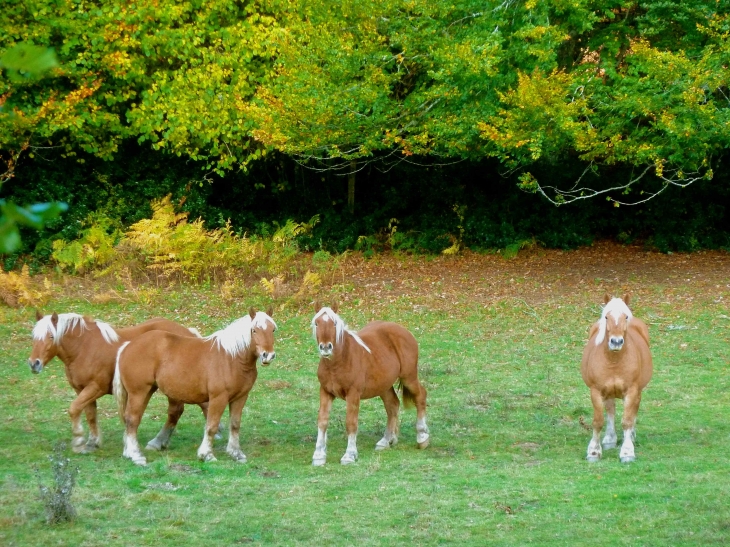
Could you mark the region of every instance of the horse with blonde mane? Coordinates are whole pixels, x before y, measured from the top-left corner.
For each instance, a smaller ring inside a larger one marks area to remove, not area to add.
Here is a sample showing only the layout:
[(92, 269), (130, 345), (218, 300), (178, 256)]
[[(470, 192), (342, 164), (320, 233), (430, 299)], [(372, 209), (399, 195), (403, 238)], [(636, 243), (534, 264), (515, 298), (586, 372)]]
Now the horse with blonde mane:
[[(140, 449), (137, 439), (137, 430), (146, 407), (153, 393), (158, 390), (177, 403), (208, 404), (206, 427), (202, 443), (197, 452), (198, 458), (207, 462), (216, 460), (212, 448), (213, 438), (218, 429), (221, 416), (228, 405), (230, 416), (230, 428), (227, 452), (235, 461), (244, 463), (247, 459), (240, 447), (239, 434), (242, 411), (257, 377), (256, 361), (260, 358), (263, 365), (267, 365), (275, 358), (274, 345), (274, 333), (276, 325), (271, 317), (272, 311), (258, 313), (251, 307), (249, 314), (239, 319), (224, 329), (202, 339), (192, 339), (161, 331), (149, 332), (122, 346), (118, 354), (114, 379), (114, 393), (125, 428), (123, 455), (138, 465), (146, 465), (146, 459)], [(174, 428), (176, 421), (174, 415), (170, 425)]]
[(418, 345), (413, 335), (405, 328), (395, 323), (379, 321), (372, 322), (356, 333), (350, 330), (337, 313), (339, 306), (323, 307), (317, 302), (312, 323), (313, 335), (318, 345), (320, 360), (317, 374), (320, 384), (320, 404), (318, 418), (318, 434), (312, 464), (318, 466), (326, 464), (327, 429), (332, 402), (336, 398), (344, 399), (346, 403), (346, 429), (348, 440), (346, 452), (340, 460), (341, 464), (350, 464), (358, 459), (357, 438), (359, 407), (361, 399), (381, 397), (388, 417), (384, 437), (376, 444), (375, 450), (388, 449), (396, 444), (399, 427), (398, 418), (400, 402), (393, 385), (399, 380), (401, 384), (404, 406), (417, 406), (417, 445), (420, 449), (429, 445), (429, 432), (426, 423), (426, 390), (418, 380)]
[[(619, 456), (622, 463), (635, 461), (635, 423), (640, 404), (642, 392), (652, 377), (652, 358), (649, 346), (649, 333), (646, 324), (634, 316), (629, 308), (629, 295), (611, 299), (607, 293), (604, 299), (605, 304), (600, 319), (590, 329), (589, 340), (583, 352), (581, 371), (583, 379), (589, 389), (594, 410), (593, 423), (593, 435), (587, 449), (587, 461), (596, 462), (602, 457), (602, 449), (615, 448), (617, 443), (615, 427), (615, 398), (623, 399), (624, 409), (622, 420), (623, 440)], [(601, 443), (600, 436), (604, 423), (604, 405), (607, 417), (606, 433)]]
[[(67, 380), (77, 395), (69, 408), (69, 414), (72, 424), (72, 448), (75, 453), (89, 453), (101, 445), (101, 435), (97, 420), (97, 409), (96, 400), (104, 395), (112, 393), (112, 383), (117, 351), (121, 345), (148, 331), (161, 330), (188, 337), (200, 337), (195, 329), (188, 329), (170, 320), (156, 318), (132, 327), (115, 329), (107, 323), (73, 313), (68, 313), (44, 315), (36, 311), (37, 322), (33, 330), (33, 345), (28, 363), (33, 374), (39, 374), (50, 360), (57, 356), (64, 364)], [(85, 411), (90, 436), (85, 441), (81, 415)], [(181, 414), (182, 409), (171, 409), (168, 413)], [(160, 442), (156, 436), (150, 443)]]

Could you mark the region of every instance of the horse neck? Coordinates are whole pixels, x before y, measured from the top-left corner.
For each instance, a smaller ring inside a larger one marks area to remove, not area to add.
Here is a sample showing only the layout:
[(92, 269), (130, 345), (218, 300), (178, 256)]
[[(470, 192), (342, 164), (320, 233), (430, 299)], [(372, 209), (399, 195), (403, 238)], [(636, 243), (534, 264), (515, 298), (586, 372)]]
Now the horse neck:
[(353, 338), (348, 332), (344, 332), (342, 340), (340, 343), (335, 343), (332, 355), (330, 359), (322, 358), (330, 368), (335, 368), (352, 367), (352, 362), (358, 355), (359, 350), (365, 351)]
[(240, 366), (246, 369), (256, 368), (256, 362), (258, 358), (251, 344), (245, 350), (241, 352), (236, 356), (231, 359), (232, 364)]

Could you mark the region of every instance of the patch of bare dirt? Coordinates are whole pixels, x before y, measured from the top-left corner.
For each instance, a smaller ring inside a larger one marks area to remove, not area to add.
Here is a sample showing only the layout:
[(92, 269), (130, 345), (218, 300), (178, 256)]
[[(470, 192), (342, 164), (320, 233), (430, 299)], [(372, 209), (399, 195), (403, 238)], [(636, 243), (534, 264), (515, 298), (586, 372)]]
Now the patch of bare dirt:
[(521, 252), (516, 258), (506, 259), (499, 255), (485, 255), (467, 251), (457, 256), (445, 256), (433, 258), (390, 255), (378, 255), (368, 260), (357, 254), (350, 256), (332, 276), (331, 285), (351, 284), (351, 291), (342, 295), (344, 300), (377, 297), (386, 304), (404, 298), (439, 308), (469, 303), (492, 305), (504, 299), (520, 299), (530, 306), (556, 300), (601, 302), (604, 293), (620, 296), (627, 292), (640, 300), (662, 298), (685, 301), (705, 299), (730, 301), (730, 253), (719, 251), (704, 251), (687, 254), (664, 254), (647, 250), (640, 246), (626, 246), (611, 242), (599, 242), (592, 246), (570, 251), (535, 249)]

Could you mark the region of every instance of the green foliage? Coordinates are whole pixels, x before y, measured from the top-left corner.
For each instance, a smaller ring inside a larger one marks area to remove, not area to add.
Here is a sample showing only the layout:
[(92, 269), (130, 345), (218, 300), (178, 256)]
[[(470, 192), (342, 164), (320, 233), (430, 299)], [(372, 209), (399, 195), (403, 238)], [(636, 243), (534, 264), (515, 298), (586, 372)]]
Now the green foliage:
[(79, 467), (71, 462), (70, 458), (65, 455), (66, 443), (59, 442), (54, 445), (53, 452), (47, 457), (50, 462), (53, 481), (50, 486), (41, 482), (40, 473), (36, 470), (39, 485), (39, 495), (46, 511), (46, 523), (51, 524), (57, 524), (71, 521), (75, 519), (77, 514), (71, 499), (76, 483), (76, 478), (79, 473)]
[(106, 265), (116, 257), (115, 245), (121, 237), (122, 233), (117, 223), (102, 213), (90, 214), (86, 222), (87, 227), (80, 232), (78, 239), (70, 242), (60, 239), (54, 241), (52, 257), (62, 270), (74, 273), (80, 273)]

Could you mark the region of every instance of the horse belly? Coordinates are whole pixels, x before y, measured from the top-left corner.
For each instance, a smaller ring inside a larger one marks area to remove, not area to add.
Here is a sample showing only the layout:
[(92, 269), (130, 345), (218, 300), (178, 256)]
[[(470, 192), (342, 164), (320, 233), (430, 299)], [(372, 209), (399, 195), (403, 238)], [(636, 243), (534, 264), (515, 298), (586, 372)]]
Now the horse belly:
[(194, 404), (205, 402), (209, 399), (204, 376), (198, 374), (193, 370), (182, 370), (178, 367), (174, 368), (161, 367), (156, 376), (156, 382), (159, 390), (169, 398), (178, 401)]

